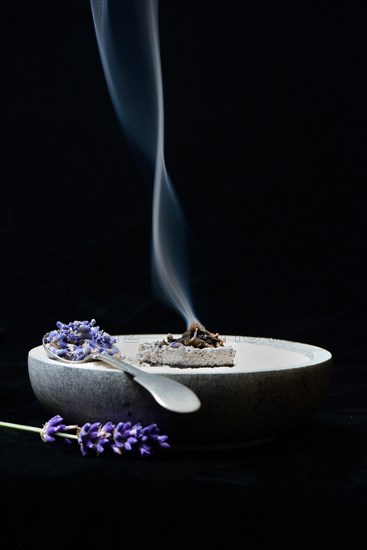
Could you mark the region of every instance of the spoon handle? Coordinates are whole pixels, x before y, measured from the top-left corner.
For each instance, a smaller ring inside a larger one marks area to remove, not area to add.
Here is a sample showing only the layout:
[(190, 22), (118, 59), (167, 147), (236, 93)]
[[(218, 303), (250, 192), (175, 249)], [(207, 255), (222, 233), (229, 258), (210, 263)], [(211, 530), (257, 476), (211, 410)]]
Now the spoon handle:
[(140, 375), (142, 371), (138, 368), (122, 360), (110, 355), (96, 353), (98, 354), (93, 354), (94, 358), (107, 363), (115, 367), (120, 370), (124, 371), (134, 376)]
[(94, 358), (110, 364), (118, 369), (126, 372), (132, 375), (135, 381), (145, 388), (161, 406), (171, 411), (181, 413), (188, 413), (197, 411), (201, 405), (200, 401), (196, 394), (189, 388), (183, 384), (168, 377), (157, 374), (147, 373), (132, 365), (114, 357), (103, 354), (95, 354)]

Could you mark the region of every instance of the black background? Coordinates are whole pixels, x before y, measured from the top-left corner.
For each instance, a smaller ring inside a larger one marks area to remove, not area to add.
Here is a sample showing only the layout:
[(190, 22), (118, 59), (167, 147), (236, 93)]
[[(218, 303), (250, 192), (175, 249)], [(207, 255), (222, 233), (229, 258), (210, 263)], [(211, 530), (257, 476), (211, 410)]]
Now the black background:
[[(260, 335), (302, 340), (333, 349), (348, 349), (348, 356), (356, 350), (364, 330), (363, 306), (366, 296), (364, 259), (365, 185), (366, 162), (364, 151), (366, 126), (363, 11), (343, 3), (246, 3), (245, 7), (237, 2), (160, 2), (160, 32), (165, 101), (167, 166), (202, 258), (193, 277), (194, 305), (204, 325), (224, 333)], [(80, 1), (61, 7), (52, 2), (15, 2), (7, 7), (3, 27), (2, 70), (2, 171), (1, 230), (3, 267), (1, 275), (1, 326), (16, 335), (21, 326), (37, 343), (40, 336), (57, 321), (96, 317), (104, 329), (116, 333), (181, 331), (185, 324), (178, 314), (152, 298), (150, 271), (151, 195), (121, 130), (107, 92), (88, 2)]]
[[(160, 35), (165, 101), (167, 166), (199, 251), (200, 261), (195, 267), (192, 284), (197, 314), (207, 328), (226, 334), (258, 335), (301, 341), (325, 347), (333, 353), (334, 367), (330, 392), (319, 412), (296, 438), (266, 450), (252, 451), (251, 460), (261, 460), (266, 471), (266, 452), (271, 452), (281, 470), (294, 472), (282, 498), (293, 500), (300, 482), (307, 497), (328, 499), (338, 498), (343, 506), (363, 506), (366, 493), (366, 438), (365, 309), (367, 297), (365, 257), (367, 104), (365, 9), (356, 2), (297, 2), (177, 1), (160, 0)], [(42, 334), (54, 327), (56, 321), (96, 318), (100, 327), (114, 334), (183, 331), (186, 325), (179, 315), (153, 296), (150, 275), (151, 194), (129, 150), (109, 98), (97, 47), (89, 2), (21, 2), (17, 0), (2, 7), (1, 86), (1, 246), (0, 301), (1, 351), (3, 376), (1, 412), (4, 420), (44, 422), (43, 412), (33, 400), (27, 376), (26, 356), (29, 348), (39, 344)], [(229, 486), (214, 480), (203, 484), (189, 476), (193, 460), (209, 461), (214, 469), (215, 459), (180, 457), (155, 468), (171, 467), (172, 485), (180, 474), (188, 477), (187, 491), (230, 493)], [(237, 463), (238, 475), (233, 474), (232, 491), (256, 498), (241, 477), (244, 456), (221, 459)], [(260, 499), (274, 498), (279, 488), (258, 478), (249, 466)], [(306, 462), (312, 454), (311, 462), (331, 468), (331, 479), (307, 469)], [(39, 471), (30, 471), (22, 482), (23, 490), (33, 491)], [(162, 483), (149, 465), (152, 487)], [(16, 474), (6, 468), (11, 492)], [(14, 450), (4, 458), (5, 465), (13, 461)]]

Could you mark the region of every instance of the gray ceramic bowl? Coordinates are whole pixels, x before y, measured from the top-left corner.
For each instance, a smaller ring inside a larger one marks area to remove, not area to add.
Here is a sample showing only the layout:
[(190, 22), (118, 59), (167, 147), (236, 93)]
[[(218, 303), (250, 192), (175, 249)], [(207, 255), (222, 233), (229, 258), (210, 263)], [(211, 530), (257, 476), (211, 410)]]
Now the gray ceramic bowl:
[[(227, 342), (236, 349), (235, 367), (188, 369), (164, 367), (143, 367), (146, 371), (165, 374), (184, 383), (196, 392), (202, 403), (201, 409), (194, 413), (184, 415), (170, 412), (160, 407), (146, 390), (133, 381), (130, 376), (100, 362), (70, 365), (48, 358), (41, 345), (29, 351), (28, 362), (30, 382), (36, 397), (50, 415), (59, 414), (69, 423), (83, 423), (87, 421), (126, 421), (148, 423), (157, 422), (163, 433), (169, 434), (172, 443), (191, 446), (196, 448), (241, 446), (267, 441), (292, 427), (314, 412), (327, 391), (331, 372), (331, 354), (322, 348), (297, 342), (238, 336), (226, 336)], [(118, 337), (120, 350), (137, 367), (136, 353), (139, 342), (160, 340), (164, 335), (131, 335)]]

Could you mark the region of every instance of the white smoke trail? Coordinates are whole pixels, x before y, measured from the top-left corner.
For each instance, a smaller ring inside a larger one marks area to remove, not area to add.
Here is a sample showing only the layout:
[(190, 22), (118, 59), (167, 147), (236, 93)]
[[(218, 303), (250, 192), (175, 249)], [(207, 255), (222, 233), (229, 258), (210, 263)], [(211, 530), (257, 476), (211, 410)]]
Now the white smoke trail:
[(187, 325), (196, 320), (189, 298), (186, 248), (187, 240), (185, 222), (180, 205), (166, 169), (164, 153), (164, 102), (158, 26), (158, 0), (90, 0), (99, 50), (107, 84), (116, 113), (130, 145), (139, 162), (150, 163), (154, 173), (152, 220), (152, 271), (155, 284), (162, 294), (186, 320)]

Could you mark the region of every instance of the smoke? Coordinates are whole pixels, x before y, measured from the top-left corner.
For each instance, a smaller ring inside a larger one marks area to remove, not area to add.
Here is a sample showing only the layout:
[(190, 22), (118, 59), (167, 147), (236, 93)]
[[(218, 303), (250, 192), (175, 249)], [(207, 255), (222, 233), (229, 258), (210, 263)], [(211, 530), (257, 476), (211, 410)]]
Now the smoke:
[(159, 39), (158, 10), (158, 0), (91, 0), (91, 5), (98, 46), (108, 88), (118, 119), (137, 162), (150, 170), (153, 185), (152, 228), (152, 272), (155, 289), (185, 318), (187, 325), (197, 319), (192, 309), (188, 287), (187, 232), (186, 223), (177, 197), (167, 172), (164, 154), (164, 101)]

